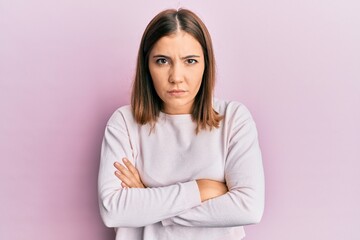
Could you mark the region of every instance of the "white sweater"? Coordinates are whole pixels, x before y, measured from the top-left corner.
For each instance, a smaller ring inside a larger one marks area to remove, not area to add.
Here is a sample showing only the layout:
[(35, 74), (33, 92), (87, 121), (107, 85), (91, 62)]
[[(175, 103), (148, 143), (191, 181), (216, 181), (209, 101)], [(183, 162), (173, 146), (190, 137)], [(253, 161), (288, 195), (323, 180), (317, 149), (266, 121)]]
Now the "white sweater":
[[(261, 154), (258, 142), (256, 126), (247, 108), (239, 103), (214, 100), (214, 109), (224, 116), (219, 128), (208, 131), (203, 130), (196, 135), (195, 131), (196, 125), (192, 120), (190, 114), (176, 115), (169, 115), (161, 112), (154, 130), (151, 134), (149, 125), (139, 125), (134, 120), (130, 106), (121, 107), (114, 113), (108, 122), (103, 140), (99, 173), (98, 185), (100, 212), (106, 226), (116, 228), (116, 240), (218, 240), (222, 239), (231, 240), (238, 240), (244, 237), (243, 225), (251, 224), (259, 222), (263, 214), (264, 202), (264, 178)], [(114, 175), (116, 169), (113, 165), (114, 161), (121, 162), (122, 157), (127, 157), (139, 171), (142, 180), (147, 188), (136, 188), (122, 189), (120, 180)], [(195, 179), (209, 179), (225, 182), (229, 190), (226, 194), (201, 203), (199, 190)]]

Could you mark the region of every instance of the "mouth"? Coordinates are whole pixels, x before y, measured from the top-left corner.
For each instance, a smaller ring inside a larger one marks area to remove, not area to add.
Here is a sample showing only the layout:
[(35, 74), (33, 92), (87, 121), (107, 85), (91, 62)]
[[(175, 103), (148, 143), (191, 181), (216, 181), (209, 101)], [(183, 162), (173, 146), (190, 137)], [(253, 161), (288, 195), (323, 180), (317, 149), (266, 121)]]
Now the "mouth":
[(171, 89), (173, 90), (169, 90), (168, 93), (169, 94), (173, 96), (180, 96), (186, 93), (187, 91), (180, 89)]

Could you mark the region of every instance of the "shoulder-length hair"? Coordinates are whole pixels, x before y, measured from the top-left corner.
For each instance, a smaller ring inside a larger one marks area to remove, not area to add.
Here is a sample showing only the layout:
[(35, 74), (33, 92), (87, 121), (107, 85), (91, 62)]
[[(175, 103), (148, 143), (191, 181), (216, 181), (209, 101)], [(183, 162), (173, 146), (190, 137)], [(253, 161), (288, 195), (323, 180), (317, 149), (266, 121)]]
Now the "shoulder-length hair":
[(215, 61), (211, 38), (209, 33), (206, 27), (199, 17), (191, 11), (184, 9), (177, 10), (173, 9), (169, 9), (161, 12), (152, 19), (146, 28), (142, 37), (138, 54), (135, 78), (133, 84), (131, 99), (131, 103), (132, 109), (136, 122), (143, 125), (149, 123), (153, 128), (161, 111), (163, 106), (163, 102), (157, 94), (154, 87), (151, 77), (148, 64), (149, 59), (149, 55), (155, 43), (161, 38), (176, 33), (179, 29), (186, 32), (191, 35), (201, 44), (205, 62), (205, 66), (201, 86), (195, 98), (192, 108), (192, 118), (197, 124), (196, 133), (203, 129), (209, 129), (218, 128), (219, 124), (223, 117), (214, 110), (212, 105), (215, 82)]

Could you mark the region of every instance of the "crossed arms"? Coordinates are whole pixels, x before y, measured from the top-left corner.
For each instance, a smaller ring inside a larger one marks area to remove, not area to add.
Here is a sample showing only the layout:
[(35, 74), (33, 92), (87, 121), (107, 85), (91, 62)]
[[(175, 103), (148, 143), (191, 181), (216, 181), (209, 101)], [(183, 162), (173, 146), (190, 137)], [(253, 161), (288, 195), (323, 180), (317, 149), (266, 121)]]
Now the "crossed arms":
[[(144, 186), (140, 176), (132, 161), (132, 149), (128, 139), (128, 133), (121, 115), (117, 117), (118, 125), (108, 125), (106, 129), (103, 142), (99, 175), (99, 194), (100, 212), (104, 222), (109, 227), (140, 227), (159, 222), (164, 226), (175, 225), (194, 227), (227, 227), (251, 224), (259, 222), (262, 216), (264, 204), (264, 180), (261, 157), (255, 125), (251, 118), (240, 119), (229, 146), (228, 158), (225, 169), (225, 176), (226, 184), (208, 179), (199, 179), (166, 186), (153, 188)], [(128, 162), (118, 163), (123, 157), (128, 157)], [(239, 147), (238, 142), (244, 143)]]

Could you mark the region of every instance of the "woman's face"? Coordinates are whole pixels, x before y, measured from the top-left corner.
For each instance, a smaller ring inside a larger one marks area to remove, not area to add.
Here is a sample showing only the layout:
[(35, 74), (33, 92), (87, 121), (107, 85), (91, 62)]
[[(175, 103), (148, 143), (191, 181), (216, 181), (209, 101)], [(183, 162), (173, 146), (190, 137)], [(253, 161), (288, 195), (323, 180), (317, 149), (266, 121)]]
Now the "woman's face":
[(191, 112), (194, 99), (199, 90), (201, 84), (205, 66), (202, 48), (199, 42), (189, 34), (183, 31), (179, 31), (174, 34), (160, 38), (154, 45), (149, 56), (149, 69), (156, 92), (163, 102), (163, 107), (162, 111), (169, 114), (187, 114)]

